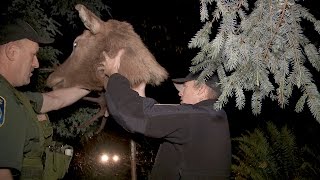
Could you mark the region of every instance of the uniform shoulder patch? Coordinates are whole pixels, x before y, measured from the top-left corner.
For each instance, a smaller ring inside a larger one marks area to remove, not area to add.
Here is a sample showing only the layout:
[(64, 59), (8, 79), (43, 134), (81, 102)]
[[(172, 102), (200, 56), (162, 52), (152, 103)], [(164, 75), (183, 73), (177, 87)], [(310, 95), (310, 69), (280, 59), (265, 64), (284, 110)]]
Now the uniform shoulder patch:
[(5, 97), (4, 99), (1, 95), (0, 98), (0, 127), (4, 124), (5, 120), (5, 112), (6, 102)]

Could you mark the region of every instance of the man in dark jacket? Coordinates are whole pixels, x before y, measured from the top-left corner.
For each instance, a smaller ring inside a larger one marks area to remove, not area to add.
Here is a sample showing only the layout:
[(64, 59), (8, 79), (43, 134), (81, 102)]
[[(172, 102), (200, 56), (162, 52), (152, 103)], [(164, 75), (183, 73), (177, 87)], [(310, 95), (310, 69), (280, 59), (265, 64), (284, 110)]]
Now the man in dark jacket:
[(220, 93), (218, 85), (216, 84), (218, 80), (216, 75), (205, 83), (198, 83), (197, 80), (198, 75), (189, 74), (186, 78), (176, 79), (173, 80), (178, 90), (181, 101), (181, 105), (162, 105), (157, 103), (154, 99), (142, 97), (136, 92), (130, 88), (129, 81), (123, 76), (117, 73), (120, 65), (120, 60), (123, 50), (120, 50), (118, 54), (115, 58), (111, 59), (105, 54), (104, 71), (109, 78), (106, 88), (106, 98), (109, 112), (118, 123), (129, 132), (143, 134), (149, 137), (158, 138), (162, 140), (151, 174), (151, 179), (164, 179), (168, 180), (183, 179), (206, 179), (210, 180), (219, 179), (228, 179), (230, 175), (231, 157), (231, 146), (228, 122), (225, 111), (221, 110), (214, 110), (213, 105)]

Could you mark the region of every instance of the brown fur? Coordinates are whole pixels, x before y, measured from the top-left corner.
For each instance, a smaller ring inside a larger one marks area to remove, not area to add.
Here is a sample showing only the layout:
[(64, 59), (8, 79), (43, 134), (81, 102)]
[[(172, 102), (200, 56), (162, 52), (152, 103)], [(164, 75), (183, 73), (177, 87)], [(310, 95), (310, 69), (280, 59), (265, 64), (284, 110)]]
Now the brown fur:
[(119, 73), (127, 77), (133, 86), (138, 83), (145, 82), (149, 84), (158, 85), (167, 78), (168, 75), (165, 69), (159, 65), (154, 57), (145, 46), (138, 34), (136, 34), (132, 26), (128, 23), (115, 20), (109, 20), (105, 22), (97, 17), (83, 5), (77, 5), (76, 8), (79, 12), (79, 15), (85, 26), (90, 30), (86, 30), (73, 41), (78, 44), (73, 50), (71, 54), (64, 63), (60, 66), (51, 74), (47, 80), (47, 85), (50, 87), (57, 88), (78, 86), (92, 90), (103, 90), (104, 79), (100, 77), (97, 69), (100, 63), (104, 60), (102, 53), (104, 50), (110, 57), (114, 57), (120, 49), (125, 49), (125, 52), (121, 58)]

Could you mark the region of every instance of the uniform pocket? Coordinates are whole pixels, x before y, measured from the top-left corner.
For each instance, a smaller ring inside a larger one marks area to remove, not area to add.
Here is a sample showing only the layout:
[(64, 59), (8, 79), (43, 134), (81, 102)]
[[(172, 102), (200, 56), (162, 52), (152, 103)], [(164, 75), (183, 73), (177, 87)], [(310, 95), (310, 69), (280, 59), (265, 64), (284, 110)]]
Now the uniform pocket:
[(40, 157), (25, 157), (23, 161), (23, 165), (21, 173), (21, 175), (20, 179), (23, 180), (42, 180), (43, 171), (43, 167), (42, 162)]
[(72, 156), (66, 155), (60, 152), (52, 151), (48, 148), (46, 148), (46, 157), (44, 170), (43, 179), (48, 180), (53, 180), (62, 179), (67, 172), (72, 158)]

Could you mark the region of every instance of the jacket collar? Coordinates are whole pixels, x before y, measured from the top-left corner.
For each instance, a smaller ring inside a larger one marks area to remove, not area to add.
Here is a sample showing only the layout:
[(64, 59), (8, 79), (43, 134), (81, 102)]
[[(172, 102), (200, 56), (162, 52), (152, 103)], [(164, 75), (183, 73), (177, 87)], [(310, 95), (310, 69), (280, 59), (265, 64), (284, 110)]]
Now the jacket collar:
[(6, 83), (4, 84), (11, 86), (9, 87), (13, 87), (8, 81), (5, 77), (0, 74), (0, 82)]
[(201, 102), (194, 104), (197, 106), (213, 106), (213, 104), (217, 101), (213, 99), (207, 99), (209, 100), (199, 101)]

